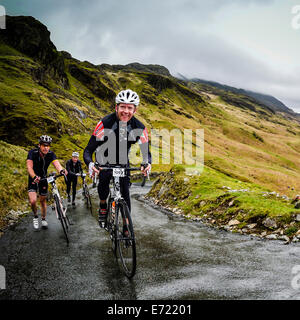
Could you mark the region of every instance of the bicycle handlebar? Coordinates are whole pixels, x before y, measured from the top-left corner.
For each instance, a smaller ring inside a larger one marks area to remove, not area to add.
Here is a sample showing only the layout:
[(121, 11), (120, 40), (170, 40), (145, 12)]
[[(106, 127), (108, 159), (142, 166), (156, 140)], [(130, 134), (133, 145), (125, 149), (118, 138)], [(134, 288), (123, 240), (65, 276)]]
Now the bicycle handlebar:
[(101, 169), (102, 170), (106, 170), (119, 169), (123, 169), (131, 171), (137, 171), (141, 170), (141, 167), (133, 167), (118, 165), (102, 166), (97, 162), (94, 163), (94, 164), (97, 170)]
[(88, 174), (81, 172), (83, 173), (78, 173), (74, 174), (77, 176), (81, 176), (84, 177)]
[(45, 178), (40, 179), (40, 182), (46, 180), (49, 182), (48, 180), (49, 178), (53, 178), (54, 180), (54, 181), (58, 178), (62, 176), (66, 177), (65, 178), (67, 177), (63, 174), (57, 174), (59, 175), (55, 174), (54, 175), (52, 174), (51, 174)]
[[(114, 166), (100, 166), (99, 163), (95, 162), (95, 166), (97, 170), (107, 170), (120, 169), (124, 169), (130, 171), (139, 171), (142, 169), (139, 167), (132, 167), (116, 165)], [(146, 182), (146, 179), (150, 180), (149, 175), (149, 171), (148, 171), (146, 176), (143, 177), (143, 180), (141, 184), (141, 187), (144, 187)]]
[(113, 167), (97, 166), (95, 165), (97, 169), (106, 170), (120, 169), (124, 169), (130, 171), (137, 171), (141, 170), (140, 167), (125, 167), (119, 166), (119, 167), (117, 166)]

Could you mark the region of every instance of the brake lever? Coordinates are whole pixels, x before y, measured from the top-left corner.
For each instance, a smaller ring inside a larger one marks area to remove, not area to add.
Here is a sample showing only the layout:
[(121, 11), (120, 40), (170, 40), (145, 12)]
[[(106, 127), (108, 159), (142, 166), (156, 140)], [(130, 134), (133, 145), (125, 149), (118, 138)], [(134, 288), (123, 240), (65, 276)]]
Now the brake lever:
[(144, 175), (143, 180), (141, 184), (141, 187), (144, 187), (146, 182), (146, 180), (147, 178), (150, 182), (150, 173), (151, 172), (147, 171), (147, 176), (145, 176)]

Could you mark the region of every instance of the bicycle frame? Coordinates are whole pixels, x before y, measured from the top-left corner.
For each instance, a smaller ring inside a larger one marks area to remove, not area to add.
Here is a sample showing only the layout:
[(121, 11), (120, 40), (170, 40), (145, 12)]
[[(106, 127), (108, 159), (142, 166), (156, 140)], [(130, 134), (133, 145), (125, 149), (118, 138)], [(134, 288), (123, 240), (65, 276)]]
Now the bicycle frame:
[[(58, 190), (54, 176), (51, 176), (47, 178), (47, 182), (51, 184), (52, 188), (52, 193), (58, 197), (60, 203), (62, 204), (62, 199)], [(64, 208), (63, 204), (61, 207), (62, 211), (64, 217), (67, 218), (66, 215), (67, 207)], [(56, 202), (54, 202), (55, 209), (57, 218), (58, 218), (58, 214), (56, 206)]]
[(67, 207), (63, 205), (62, 199), (58, 190), (56, 183), (56, 179), (61, 176), (63, 176), (63, 174), (59, 174), (61, 175), (51, 175), (46, 178), (40, 180), (47, 180), (47, 184), (51, 184), (52, 188), (52, 192), (54, 200), (54, 207), (56, 214), (57, 219), (60, 220), (66, 239), (68, 245), (69, 243), (69, 239), (67, 234), (68, 232), (68, 223), (70, 226), (70, 222), (66, 213), (67, 211)]
[(125, 177), (126, 176), (125, 171), (125, 169), (121, 168), (114, 168), (112, 169), (113, 173), (113, 180), (112, 178), (113, 187), (111, 196), (113, 197), (115, 201), (118, 201), (123, 198), (121, 194), (120, 179), (121, 177)]

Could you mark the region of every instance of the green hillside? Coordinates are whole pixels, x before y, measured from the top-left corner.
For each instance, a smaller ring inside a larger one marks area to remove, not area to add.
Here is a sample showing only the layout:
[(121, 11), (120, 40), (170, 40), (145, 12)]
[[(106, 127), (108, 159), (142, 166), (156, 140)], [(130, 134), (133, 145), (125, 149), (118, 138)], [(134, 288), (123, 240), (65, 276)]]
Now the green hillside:
[[(81, 151), (80, 156), (82, 161), (82, 152), (86, 145), (92, 131), (101, 117), (113, 111), (114, 96), (122, 89), (130, 88), (140, 94), (141, 102), (136, 115), (148, 128), (151, 137), (151, 129), (204, 129), (204, 157), (206, 170), (213, 170), (219, 175), (274, 191), (293, 197), (300, 189), (300, 127), (299, 120), (291, 114), (279, 113), (250, 97), (239, 93), (230, 92), (204, 84), (179, 80), (171, 76), (166, 68), (161, 66), (133, 63), (126, 66), (102, 64), (94, 65), (86, 61), (79, 61), (66, 52), (58, 52), (50, 39), (50, 33), (46, 27), (32, 17), (7, 17), (7, 30), (0, 30), (0, 116), (1, 120), (0, 137), (2, 149), (16, 150), (18, 166), (25, 167), (20, 171), (22, 178), (19, 182), (23, 187), (11, 185), (12, 194), (17, 187), (16, 199), (26, 200), (26, 177), (25, 166), (26, 152), (36, 144), (38, 136), (47, 133), (53, 137), (53, 149), (62, 162), (66, 161), (74, 150)], [(7, 199), (0, 207), (2, 217), (15, 205), (15, 201)], [(154, 171), (169, 171), (173, 165), (160, 163), (153, 166)], [(0, 159), (0, 167), (7, 162), (9, 167), (13, 167), (14, 159), (5, 157)], [(215, 187), (212, 183), (206, 194), (215, 194)], [(192, 195), (197, 185), (189, 185)], [(188, 208), (196, 214), (197, 206)], [(203, 176), (194, 177), (200, 183)], [(178, 152), (171, 148), (172, 156)], [(192, 199), (189, 194), (189, 202), (192, 207)], [(175, 143), (171, 140), (172, 148)]]

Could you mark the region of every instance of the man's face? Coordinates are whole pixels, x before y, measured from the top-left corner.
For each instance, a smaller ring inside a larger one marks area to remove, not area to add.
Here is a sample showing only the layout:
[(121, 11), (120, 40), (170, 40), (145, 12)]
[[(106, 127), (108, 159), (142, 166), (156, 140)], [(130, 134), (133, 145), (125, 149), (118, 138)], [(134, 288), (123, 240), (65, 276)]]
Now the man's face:
[(131, 121), (130, 120), (134, 114), (136, 110), (136, 108), (134, 104), (128, 104), (123, 103), (116, 105), (116, 112), (118, 117), (120, 121), (125, 122)]
[(43, 155), (45, 155), (49, 152), (50, 148), (50, 146), (51, 145), (47, 144), (41, 143), (43, 144), (39, 144), (40, 150)]
[(75, 164), (78, 160), (78, 157), (74, 157), (73, 155), (72, 160)]

